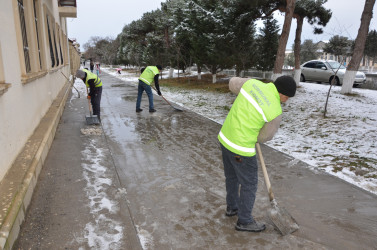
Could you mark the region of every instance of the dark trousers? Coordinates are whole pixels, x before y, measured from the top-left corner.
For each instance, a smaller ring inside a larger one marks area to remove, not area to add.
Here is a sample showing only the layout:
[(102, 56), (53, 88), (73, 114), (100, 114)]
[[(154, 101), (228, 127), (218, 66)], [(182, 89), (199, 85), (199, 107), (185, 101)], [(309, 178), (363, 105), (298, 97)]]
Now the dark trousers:
[(226, 193), (227, 191), (226, 199), (227, 205), (232, 209), (238, 209), (238, 221), (242, 224), (247, 224), (254, 221), (252, 214), (257, 190), (258, 180), (258, 168), (256, 156), (248, 157), (237, 155), (227, 149), (222, 145), (221, 145), (224, 168), (224, 172), (226, 180)]
[(147, 94), (149, 101), (149, 110), (150, 110), (154, 109), (153, 96), (152, 90), (151, 86), (147, 84), (140, 80), (139, 79), (138, 89), (138, 93), (136, 105), (136, 109), (140, 109), (141, 101), (143, 92), (145, 91)]
[(93, 110), (93, 115), (97, 115), (97, 116), (100, 121), (100, 106), (102, 91), (102, 86), (98, 87), (95, 87), (94, 89), (94, 93), (92, 97), (91, 95), (91, 102)]

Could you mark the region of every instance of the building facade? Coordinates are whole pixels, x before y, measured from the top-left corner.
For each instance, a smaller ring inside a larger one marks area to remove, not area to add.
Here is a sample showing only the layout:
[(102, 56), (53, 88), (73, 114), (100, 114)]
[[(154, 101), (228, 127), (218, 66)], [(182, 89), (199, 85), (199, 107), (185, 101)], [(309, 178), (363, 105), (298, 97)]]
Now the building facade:
[(70, 66), (69, 45), (67, 37), (67, 17), (76, 17), (76, 1), (38, 0), (9, 0), (0, 2), (0, 124), (0, 181), (5, 175), (28, 139), (43, 117), (60, 91), (67, 81), (62, 74), (70, 75)]

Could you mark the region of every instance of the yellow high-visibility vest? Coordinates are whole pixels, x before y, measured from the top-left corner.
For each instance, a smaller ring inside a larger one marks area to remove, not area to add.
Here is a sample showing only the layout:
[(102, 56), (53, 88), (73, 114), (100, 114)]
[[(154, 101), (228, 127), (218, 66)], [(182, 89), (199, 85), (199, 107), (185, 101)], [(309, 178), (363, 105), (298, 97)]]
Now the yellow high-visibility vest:
[(95, 87), (99, 87), (102, 86), (102, 82), (100, 78), (95, 74), (89, 71), (90, 70), (83, 69), (83, 71), (87, 73), (87, 75), (85, 83), (87, 87), (90, 87), (88, 83), (89, 80), (94, 79), (94, 81)]
[(282, 114), (282, 110), (280, 102), (280, 97), (278, 91), (273, 83), (267, 83), (267, 84), (255, 79), (251, 79), (244, 83), (219, 133), (218, 138), (221, 144), (233, 153), (243, 156), (255, 156), (255, 145), (260, 130), (266, 122), (270, 122), (277, 117)]
[(147, 66), (141, 75), (140, 74), (139, 80), (140, 80), (149, 85), (151, 85), (151, 84), (154, 80), (155, 75), (159, 74), (159, 71), (157, 67), (155, 66)]

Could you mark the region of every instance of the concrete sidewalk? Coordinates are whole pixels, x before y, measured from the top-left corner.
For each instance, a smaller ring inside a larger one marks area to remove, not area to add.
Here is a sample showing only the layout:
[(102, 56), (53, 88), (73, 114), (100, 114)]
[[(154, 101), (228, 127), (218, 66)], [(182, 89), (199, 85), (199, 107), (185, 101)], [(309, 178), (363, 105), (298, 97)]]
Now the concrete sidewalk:
[[(190, 111), (176, 112), (155, 95), (156, 114), (149, 114), (145, 94), (142, 103), (145, 111), (135, 114), (136, 88), (106, 74), (100, 74), (104, 84), (102, 107), (103, 126), (85, 126), (87, 103), (84, 97), (79, 99), (74, 94), (64, 91), (51, 112), (56, 114), (46, 117), (45, 124), (52, 124), (38, 130), (35, 136), (34, 151), (43, 153), (32, 154), (36, 160), (20, 163), (20, 167), (11, 171), (18, 179), (16, 187), (0, 186), (2, 193), (2, 211), (8, 211), (2, 216), (1, 239), (3, 249), (9, 249), (18, 235), (14, 249), (167, 249), (255, 249), (375, 249), (377, 245), (377, 197), (332, 176), (310, 170), (306, 164), (266, 146), (262, 147), (276, 198), (281, 206), (285, 207), (300, 224), (300, 230), (283, 238), (276, 232), (266, 216), (266, 211), (270, 206), (261, 171), (258, 192), (254, 212), (256, 219), (267, 222), (267, 231), (257, 234), (234, 231), (235, 218), (225, 218), (225, 191), (220, 149), (216, 137), (221, 126)], [(26, 218), (19, 233), (19, 225)], [(59, 114), (66, 105), (61, 119)], [(26, 206), (30, 203), (29, 207), (25, 217)], [(39, 168), (33, 167), (37, 160)], [(17, 192), (6, 192), (17, 188)]]

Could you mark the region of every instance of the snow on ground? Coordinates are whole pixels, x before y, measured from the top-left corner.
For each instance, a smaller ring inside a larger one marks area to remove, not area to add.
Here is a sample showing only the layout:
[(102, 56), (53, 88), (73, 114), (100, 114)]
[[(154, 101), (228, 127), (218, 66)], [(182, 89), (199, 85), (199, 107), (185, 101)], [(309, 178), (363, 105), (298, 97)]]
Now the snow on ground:
[(90, 212), (94, 218), (94, 222), (87, 223), (84, 232), (84, 236), (88, 244), (91, 249), (115, 249), (119, 248), (119, 243), (123, 236), (123, 227), (120, 221), (117, 221), (114, 217), (120, 209), (117, 202), (112, 200), (107, 193), (112, 184), (111, 176), (109, 176), (108, 171), (103, 165), (104, 157), (104, 149), (96, 147), (96, 142), (92, 139), (90, 142), (82, 152), (84, 163), (82, 163), (84, 181), (86, 181), (86, 187), (85, 189), (87, 197), (90, 201), (88, 205)]
[[(324, 113), (326, 99), (329, 88), (329, 84), (319, 84), (306, 82), (300, 84), (295, 97), (289, 99), (287, 103), (283, 104), (283, 119), (279, 130), (273, 139), (267, 145), (307, 163), (314, 169), (325, 171), (377, 195), (377, 91), (364, 89), (353, 89), (353, 94), (349, 96), (341, 95), (339, 86), (332, 87), (327, 109), (326, 119)], [(173, 102), (222, 124), (236, 96), (230, 93), (226, 94), (212, 93), (206, 91), (161, 87), (161, 91), (164, 97)], [(135, 69), (135, 75), (124, 71), (120, 74), (116, 73), (115, 69), (103, 68), (102, 70), (124, 81), (137, 85), (138, 73)], [(167, 72), (163, 72), (163, 76), (167, 77)]]

